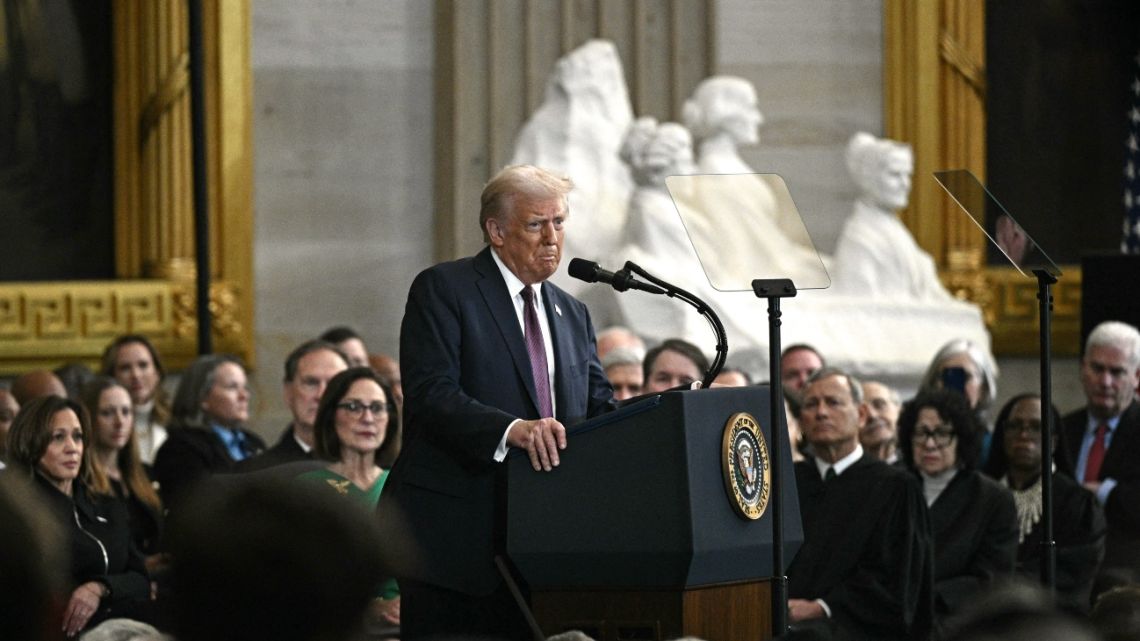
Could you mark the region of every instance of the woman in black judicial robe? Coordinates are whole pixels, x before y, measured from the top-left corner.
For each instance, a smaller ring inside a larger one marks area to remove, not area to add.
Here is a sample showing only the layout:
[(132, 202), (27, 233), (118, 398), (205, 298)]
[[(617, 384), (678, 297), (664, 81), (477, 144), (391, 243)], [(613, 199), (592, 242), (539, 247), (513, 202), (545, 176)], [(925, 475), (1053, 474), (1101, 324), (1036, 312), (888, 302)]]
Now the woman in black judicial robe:
[(906, 466), (920, 478), (928, 508), (934, 542), (934, 603), (936, 623), (957, 611), (985, 585), (996, 578), (1014, 573), (1017, 544), (1017, 512), (1011, 493), (975, 469), (980, 455), (981, 428), (961, 393), (947, 390), (932, 390), (921, 394), (905, 405), (899, 420), (900, 453)]
[[(1041, 482), (1041, 438), (1042, 408), (1038, 394), (1021, 394), (1008, 401), (998, 415), (993, 439), (994, 447), (984, 469), (987, 474), (1013, 491), (1018, 514), (1019, 536), (1016, 571), (1030, 581), (1040, 581), (1043, 556), (1040, 545), (1043, 537), (1041, 518), (1043, 507)], [(1056, 563), (1055, 586), (1058, 603), (1067, 609), (1079, 613), (1088, 613), (1093, 582), (1104, 553), (1105, 522), (1102, 510), (1092, 494), (1079, 485), (1062, 465), (1054, 464), (1053, 487), (1053, 538), (1056, 544)], [(1061, 417), (1055, 407), (1051, 407), (1054, 428), (1052, 452), (1065, 451)], [(1064, 455), (1053, 458), (1064, 462)]]

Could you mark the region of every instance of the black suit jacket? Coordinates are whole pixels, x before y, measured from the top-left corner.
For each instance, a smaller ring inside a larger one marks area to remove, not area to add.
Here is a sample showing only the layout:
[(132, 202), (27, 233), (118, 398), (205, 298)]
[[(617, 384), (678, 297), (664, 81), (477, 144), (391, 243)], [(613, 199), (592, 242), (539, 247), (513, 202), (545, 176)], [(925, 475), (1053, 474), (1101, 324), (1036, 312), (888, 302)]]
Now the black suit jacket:
[[(493, 461), (493, 454), (513, 419), (539, 419), (529, 360), (521, 328), (507, 287), (492, 257), (490, 247), (473, 257), (437, 265), (419, 274), (411, 286), (401, 330), (400, 359), (405, 397), (405, 445), (388, 478), (378, 506), (382, 523), (403, 529), (410, 552), (400, 555), (396, 575), (473, 595), (490, 594), (500, 582), (492, 559), (505, 514), (500, 501), (506, 466)], [(612, 389), (597, 358), (594, 334), (586, 306), (547, 281), (541, 290), (552, 337), (555, 360), (554, 394), (556, 418), (566, 426), (613, 408)]]
[(234, 466), (234, 471), (240, 473), (257, 471), (290, 463), (315, 460), (312, 451), (305, 452), (294, 436), (294, 429), (292, 422), (283, 432), (275, 444), (259, 455), (250, 457), (239, 462)]
[[(1104, 568), (1122, 571), (1131, 576), (1133, 581), (1140, 581), (1140, 402), (1134, 400), (1123, 413), (1101, 466), (1099, 480), (1114, 478), (1117, 483), (1104, 506), (1104, 512), (1107, 523)], [(1067, 439), (1069, 461), (1075, 471), (1083, 435), (1087, 425), (1088, 415), (1086, 407), (1064, 417), (1063, 424)]]
[[(235, 462), (219, 436), (211, 428), (175, 427), (168, 430), (169, 436), (157, 453), (153, 470), (155, 479), (158, 483), (164, 507), (175, 513), (193, 486), (213, 474), (233, 471)], [(249, 447), (256, 453), (263, 451), (265, 446), (261, 438), (249, 431), (242, 429), (244, 436)]]

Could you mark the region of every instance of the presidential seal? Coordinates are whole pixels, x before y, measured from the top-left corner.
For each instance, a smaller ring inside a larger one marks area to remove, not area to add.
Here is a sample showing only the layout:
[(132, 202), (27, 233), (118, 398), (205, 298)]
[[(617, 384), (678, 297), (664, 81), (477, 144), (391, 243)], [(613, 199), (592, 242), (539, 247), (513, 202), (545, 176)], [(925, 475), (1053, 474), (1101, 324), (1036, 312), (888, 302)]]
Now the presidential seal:
[(741, 517), (752, 520), (759, 519), (767, 508), (771, 483), (769, 451), (760, 428), (753, 415), (741, 412), (731, 416), (724, 429), (722, 452), (722, 468), (727, 493), (734, 508)]

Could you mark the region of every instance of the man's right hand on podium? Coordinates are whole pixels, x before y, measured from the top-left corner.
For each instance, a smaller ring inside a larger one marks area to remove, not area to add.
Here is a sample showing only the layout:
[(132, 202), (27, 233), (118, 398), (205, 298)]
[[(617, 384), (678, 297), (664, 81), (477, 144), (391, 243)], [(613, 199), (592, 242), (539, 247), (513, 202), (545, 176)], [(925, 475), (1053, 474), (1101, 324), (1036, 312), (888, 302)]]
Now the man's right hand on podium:
[(567, 443), (565, 427), (557, 420), (552, 417), (535, 420), (524, 420), (516, 422), (510, 429), (507, 438), (508, 445), (526, 450), (535, 471), (550, 471), (560, 464), (558, 451), (566, 448)]

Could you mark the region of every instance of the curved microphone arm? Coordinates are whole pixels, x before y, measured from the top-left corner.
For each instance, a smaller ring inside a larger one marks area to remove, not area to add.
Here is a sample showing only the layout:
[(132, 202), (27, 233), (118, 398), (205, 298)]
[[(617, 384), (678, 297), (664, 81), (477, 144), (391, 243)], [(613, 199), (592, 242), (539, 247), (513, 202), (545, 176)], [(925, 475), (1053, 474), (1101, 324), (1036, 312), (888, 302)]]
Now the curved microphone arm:
[(683, 300), (691, 305), (708, 320), (716, 337), (716, 355), (702, 382), (702, 388), (708, 388), (724, 366), (728, 350), (726, 333), (723, 325), (716, 313), (710, 306), (691, 293), (658, 278), (649, 273), (632, 261), (626, 261), (622, 271), (631, 271), (665, 290), (665, 295)]

